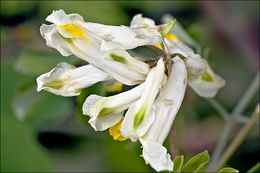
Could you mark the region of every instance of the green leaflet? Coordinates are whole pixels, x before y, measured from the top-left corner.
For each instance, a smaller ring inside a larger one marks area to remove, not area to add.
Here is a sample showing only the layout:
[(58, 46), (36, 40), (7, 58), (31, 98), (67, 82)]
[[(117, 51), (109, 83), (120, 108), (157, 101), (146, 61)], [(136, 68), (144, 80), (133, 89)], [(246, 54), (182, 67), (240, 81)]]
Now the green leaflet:
[(163, 29), (161, 32), (162, 37), (164, 38), (172, 28), (174, 25), (176, 21), (176, 20), (174, 17), (169, 24), (164, 28)]
[(260, 163), (258, 162), (257, 164), (253, 166), (250, 170), (246, 171), (249, 173), (256, 173), (260, 172)]
[(181, 170), (184, 160), (184, 156), (183, 155), (175, 157), (174, 162), (173, 160), (174, 164), (174, 173), (179, 173)]
[(185, 165), (182, 170), (182, 172), (197, 172), (209, 162), (210, 158), (210, 157), (207, 151), (205, 151), (203, 152), (198, 154), (189, 160)]

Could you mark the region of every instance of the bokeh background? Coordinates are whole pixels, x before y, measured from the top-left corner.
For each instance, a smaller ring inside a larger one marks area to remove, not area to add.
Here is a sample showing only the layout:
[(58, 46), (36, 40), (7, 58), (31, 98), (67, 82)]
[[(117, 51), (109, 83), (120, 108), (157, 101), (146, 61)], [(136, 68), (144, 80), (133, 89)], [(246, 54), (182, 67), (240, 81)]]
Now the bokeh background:
[[(165, 1), (36, 1), (1, 1), (1, 14), (0, 18), (1, 26), (1, 171), (26, 172), (31, 171), (35, 172), (42, 171), (70, 172), (135, 171), (143, 172), (152, 170), (139, 155), (141, 154), (140, 144), (128, 141), (122, 142), (114, 141), (107, 131), (101, 132), (96, 132), (87, 124), (88, 118), (81, 114), (81, 105), (89, 94), (94, 93), (101, 95), (111, 94), (103, 91), (103, 83), (99, 83), (87, 89), (78, 97), (66, 98), (54, 95), (44, 91), (36, 93), (36, 78), (41, 74), (46, 72), (55, 67), (57, 63), (64, 61), (78, 65), (86, 63), (72, 56), (63, 58), (56, 50), (46, 47), (44, 39), (40, 37), (39, 29), (40, 25), (45, 22), (45, 18), (54, 10), (64, 9), (66, 13), (80, 13), (86, 21), (114, 25), (128, 25), (133, 15), (140, 13), (155, 20), (159, 25), (164, 14), (170, 14), (175, 17), (184, 28), (203, 48), (203, 56), (207, 58), (212, 68), (226, 80), (227, 84), (218, 94), (216, 98), (227, 110), (231, 111), (252, 80), (259, 69), (259, 1)], [(184, 101), (175, 121), (177, 138), (176, 142), (180, 153), (185, 155), (186, 160), (196, 154), (207, 149), (211, 153), (225, 122), (206, 100), (197, 95), (188, 87)], [(259, 161), (259, 124), (252, 129), (249, 135), (227, 164), (244, 172), (254, 165)], [(252, 100), (243, 115), (249, 117), (259, 99), (259, 91)], [(239, 123), (235, 128), (232, 136), (242, 127), (243, 123)], [(170, 147), (167, 139), (166, 146)]]

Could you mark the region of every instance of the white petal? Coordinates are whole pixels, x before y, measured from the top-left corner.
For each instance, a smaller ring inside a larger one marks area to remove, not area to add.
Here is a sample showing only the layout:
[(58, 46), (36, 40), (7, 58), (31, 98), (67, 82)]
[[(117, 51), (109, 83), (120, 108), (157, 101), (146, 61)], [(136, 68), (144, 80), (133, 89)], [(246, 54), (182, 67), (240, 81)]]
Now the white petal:
[(165, 170), (172, 171), (173, 169), (173, 163), (170, 156), (167, 152), (167, 150), (165, 147), (161, 146), (168, 135), (175, 117), (179, 109), (183, 99), (185, 93), (187, 82), (187, 74), (184, 62), (178, 56), (173, 59), (173, 64), (171, 73), (167, 82), (163, 87), (154, 105), (155, 113), (155, 119), (149, 129), (146, 133), (140, 140), (143, 146), (143, 156), (146, 162), (147, 162), (157, 171), (161, 171)]
[(198, 78), (192, 79), (192, 78), (188, 80), (188, 84), (199, 96), (209, 98), (214, 97), (217, 93), (219, 89), (225, 86), (225, 80), (224, 80), (218, 75), (214, 73), (208, 64), (207, 65), (207, 70), (206, 74), (210, 76), (211, 78), (211, 80), (207, 81), (202, 79), (204, 78), (201, 76)]
[(140, 139), (141, 144), (142, 142), (143, 147), (143, 151), (142, 155), (143, 155), (145, 161), (150, 164), (152, 168), (154, 168), (157, 172), (162, 171), (173, 171), (173, 167), (174, 165), (172, 160), (170, 154), (167, 153), (167, 149), (159, 143), (151, 141), (147, 141), (142, 139)]
[(114, 114), (110, 114), (106, 116), (103, 116), (99, 118), (91, 118), (89, 121), (90, 125), (97, 131), (103, 131), (113, 126), (119, 122), (122, 118), (123, 114), (123, 112), (119, 112), (121, 113)]
[[(104, 58), (106, 57), (108, 53), (100, 51), (98, 47), (90, 45), (85, 45), (83, 41), (78, 40), (74, 42), (76, 47), (80, 50), (80, 53), (75, 54), (84, 60), (88, 62), (92, 65), (106, 72), (112, 77), (117, 80), (127, 85), (135, 85), (141, 83), (146, 78), (146, 74), (143, 74), (135, 70), (132, 64), (127, 65), (121, 62), (116, 61), (110, 58)], [(143, 64), (142, 66), (145, 67), (143, 71), (143, 72), (148, 70), (145, 66), (147, 65)], [(117, 54), (121, 54), (119, 49), (118, 51), (117, 49)], [(138, 66), (135, 69), (139, 70)], [(124, 54), (124, 50), (120, 50), (123, 52)], [(129, 57), (125, 57), (128, 58), (129, 60)]]
[(194, 51), (186, 45), (180, 40), (175, 36), (174, 37), (170, 38), (172, 37), (165, 38), (165, 42), (166, 42), (169, 48), (171, 54), (180, 54), (184, 56), (184, 61), (186, 65), (187, 71), (189, 76), (196, 77), (200, 76), (201, 75), (206, 72), (207, 68), (207, 65), (204, 59), (202, 59), (200, 55), (194, 53)]
[(128, 27), (121, 25), (123, 26), (112, 26), (94, 23), (88, 22), (87, 22), (83, 24), (86, 29), (98, 37), (102, 39), (101, 46), (101, 50), (107, 51), (110, 50), (117, 48), (118, 49), (131, 49), (135, 48), (139, 46), (148, 45), (153, 45), (160, 44), (161, 40), (161, 38), (160, 33), (155, 30), (150, 31), (149, 34), (144, 35), (144, 34), (140, 35), (141, 28), (132, 29)]
[[(138, 84), (145, 80), (146, 76), (149, 71), (148, 65), (142, 62), (136, 60), (128, 54), (125, 50), (117, 51), (116, 50), (117, 54), (121, 54), (125, 56), (128, 61), (127, 65), (121, 62), (118, 62), (112, 59), (105, 58), (108, 54), (108, 52), (102, 51), (100, 45), (104, 39), (96, 33), (99, 33), (99, 28), (103, 31), (109, 30), (108, 33), (111, 32), (116, 35), (116, 39), (122, 39), (118, 42), (114, 41), (121, 45), (124, 45), (124, 42), (128, 45), (128, 40), (131, 42), (135, 42), (137, 38), (133, 38), (130, 33), (137, 34), (129, 28), (125, 27), (115, 27), (120, 29), (118, 30), (113, 30), (114, 26), (108, 26), (97, 24), (92, 24), (95, 26), (100, 26), (102, 27), (97, 27), (97, 30), (91, 30), (86, 29), (85, 24), (80, 16), (75, 14), (67, 15), (61, 10), (58, 11), (54, 11), (48, 18), (47, 16), (48, 21), (55, 22), (56, 25), (52, 25), (48, 26), (43, 24), (40, 29), (42, 35), (46, 40), (47, 46), (52, 47), (58, 50), (62, 55), (67, 56), (73, 54), (82, 59), (87, 61), (88, 63), (101, 70), (108, 73), (112, 77), (121, 82), (127, 85), (133, 85)], [(57, 25), (66, 25), (69, 24), (73, 24), (68, 26), (68, 30), (60, 28), (61, 27)], [(122, 36), (121, 30), (125, 34), (131, 38), (127, 39)], [(77, 37), (78, 33), (76, 31), (82, 32), (81, 36)], [(89, 28), (91, 29), (96, 29), (95, 28)]]
[(130, 23), (130, 27), (132, 28), (145, 27), (156, 27), (155, 24), (155, 22), (151, 19), (143, 17), (142, 14), (138, 14), (134, 16)]
[[(105, 54), (105, 58), (112, 59), (119, 62), (122, 61), (124, 62), (120, 62), (124, 64), (131, 69), (140, 73), (143, 74), (147, 75), (148, 74), (150, 70), (149, 65), (143, 62), (136, 59), (130, 55), (129, 54), (128, 52), (123, 50), (116, 49), (112, 51), (110, 51), (108, 52), (106, 56)], [(111, 55), (115, 56), (116, 59), (116, 57), (121, 58), (118, 60), (113, 58)]]
[(65, 96), (75, 96), (80, 94), (80, 89), (88, 87), (100, 81), (102, 81), (110, 79), (110, 77), (105, 73), (97, 69), (90, 65), (87, 65), (77, 68), (74, 66), (64, 62), (59, 64), (53, 69), (50, 72), (43, 74), (37, 78), (37, 91), (41, 91), (43, 89), (55, 94)]
[(173, 64), (171, 73), (166, 84), (165, 84), (161, 90), (159, 95), (154, 105), (155, 113), (155, 119), (153, 123), (147, 132), (144, 136), (143, 139), (156, 142), (163, 144), (164, 141), (168, 135), (175, 117), (180, 107), (184, 97), (187, 83), (187, 74), (185, 65), (183, 61), (183, 60), (176, 56), (173, 60)]
[(184, 60), (187, 70), (189, 76), (193, 77), (197, 77), (205, 73), (207, 69), (207, 64), (205, 60), (201, 58), (200, 58), (199, 54), (197, 59), (195, 55), (196, 55), (198, 54), (194, 54), (194, 56), (189, 56), (186, 58)]
[(83, 105), (83, 114), (85, 115), (89, 115), (91, 118), (89, 122), (95, 130), (102, 131), (114, 125), (119, 121), (123, 111), (129, 108), (129, 106), (139, 98), (144, 89), (144, 84), (142, 84), (132, 89), (122, 93), (113, 96), (107, 97), (101, 97), (96, 95), (92, 95), (87, 98)]
[(68, 56), (72, 55), (72, 51), (71, 51), (73, 48), (69, 43), (65, 41), (57, 31), (56, 26), (54, 25), (48, 25), (42, 24), (40, 28), (41, 35), (45, 38), (47, 47), (51, 47), (56, 49), (64, 56)]
[(127, 112), (124, 120), (122, 125), (121, 132), (123, 137), (128, 137), (132, 140), (134, 141), (141, 136), (143, 136), (150, 126), (154, 119), (154, 114), (150, 113), (152, 108), (152, 105), (160, 88), (163, 81), (164, 75), (164, 63), (162, 59), (158, 61), (157, 66), (150, 71), (144, 84), (145, 84), (145, 88), (143, 93), (141, 97), (136, 103), (132, 104)]
[(75, 21), (84, 21), (84, 20), (81, 15), (76, 14), (72, 14), (68, 15), (61, 9), (59, 10), (54, 10), (46, 19), (46, 21), (53, 23), (56, 25), (65, 25)]
[(177, 39), (171, 40), (170, 40), (166, 38), (165, 37), (165, 41), (169, 49), (171, 54), (178, 53), (186, 57), (189, 56), (190, 56), (194, 55), (194, 51), (186, 45), (181, 41)]
[[(47, 46), (55, 48), (63, 55), (66, 56), (73, 54), (84, 60), (88, 61), (92, 65), (108, 73), (112, 77), (121, 82), (128, 85), (133, 85), (141, 83), (145, 79), (146, 75), (138, 72), (132, 69), (129, 69), (125, 64), (109, 59), (103, 59), (107, 54), (106, 52), (102, 52), (99, 48), (98, 44), (92, 41), (90, 45), (87, 41), (80, 39), (70, 39), (71, 42), (65, 41), (55, 27), (43, 24), (40, 29), (41, 30), (41, 34), (45, 37)], [(147, 71), (146, 64), (139, 62), (145, 65), (137, 66), (136, 70), (137, 69), (141, 69), (141, 67), (144, 67), (143, 72)], [(135, 62), (134, 60), (129, 62)], [(130, 64), (129, 66), (134, 66)]]

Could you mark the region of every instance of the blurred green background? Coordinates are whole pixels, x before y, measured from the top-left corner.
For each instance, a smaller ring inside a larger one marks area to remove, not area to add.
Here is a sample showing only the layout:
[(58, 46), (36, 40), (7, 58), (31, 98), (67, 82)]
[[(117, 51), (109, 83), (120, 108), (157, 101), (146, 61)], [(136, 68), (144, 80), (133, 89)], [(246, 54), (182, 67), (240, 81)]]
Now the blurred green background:
[[(212, 68), (226, 80), (227, 84), (216, 97), (230, 112), (239, 99), (259, 69), (259, 1), (223, 1), (219, 2), (209, 1), (124, 1), (1, 1), (1, 137), (1, 171), (6, 172), (52, 171), (59, 172), (99, 172), (106, 171), (115, 172), (119, 171), (138, 172), (154, 171), (138, 156), (142, 153), (139, 142), (133, 143), (128, 140), (123, 142), (114, 141), (107, 131), (101, 132), (96, 132), (87, 124), (88, 118), (81, 115), (81, 105), (89, 94), (96, 93), (100, 95), (107, 95), (103, 89), (103, 82), (86, 89), (79, 97), (66, 98), (45, 92), (36, 93), (36, 78), (41, 74), (46, 72), (55, 67), (57, 63), (64, 61), (78, 65), (86, 63), (72, 56), (63, 58), (56, 50), (46, 47), (44, 39), (40, 37), (39, 28), (42, 23), (48, 23), (44, 20), (53, 10), (64, 9), (66, 13), (79, 13), (87, 21), (112, 25), (129, 25), (131, 19), (135, 14), (140, 13), (155, 20), (159, 25), (164, 14), (171, 14), (181, 23), (186, 30), (203, 48), (203, 56), (207, 58)], [(176, 119), (177, 144), (181, 153), (187, 158), (207, 149), (211, 153), (225, 122), (205, 99), (198, 97), (192, 90), (188, 88), (181, 108)], [(253, 166), (259, 159), (259, 127), (257, 124), (247, 138), (227, 164), (244, 172)], [(246, 117), (250, 116), (259, 98), (259, 91), (252, 100), (244, 113)], [(242, 123), (236, 126), (234, 132), (241, 128)], [(165, 144), (168, 146), (168, 139)]]

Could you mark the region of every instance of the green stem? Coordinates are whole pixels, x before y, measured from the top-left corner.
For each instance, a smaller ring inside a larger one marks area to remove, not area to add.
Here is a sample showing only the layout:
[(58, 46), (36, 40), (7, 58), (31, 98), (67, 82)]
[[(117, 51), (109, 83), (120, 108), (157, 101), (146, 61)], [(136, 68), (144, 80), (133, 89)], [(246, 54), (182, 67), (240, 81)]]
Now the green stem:
[(235, 126), (236, 120), (239, 116), (244, 110), (251, 99), (254, 95), (257, 90), (258, 90), (259, 86), (259, 72), (258, 72), (253, 81), (248, 88), (236, 106), (233, 110), (231, 115), (228, 119), (221, 134), (216, 146), (213, 152), (212, 157), (211, 163), (209, 165), (208, 170), (210, 171), (215, 169), (216, 167), (217, 162), (228, 141), (229, 137), (230, 134), (234, 126)]
[(229, 160), (232, 155), (238, 148), (244, 140), (248, 134), (251, 129), (258, 120), (259, 116), (259, 105), (258, 103), (250, 119), (247, 124), (243, 127), (232, 142), (222, 156), (219, 161), (216, 167), (216, 170), (214, 171), (217, 171), (223, 167), (225, 163)]
[(219, 114), (223, 117), (223, 119), (227, 120), (229, 116), (229, 113), (217, 100), (213, 99), (206, 99), (211, 105), (211, 106), (217, 110)]

